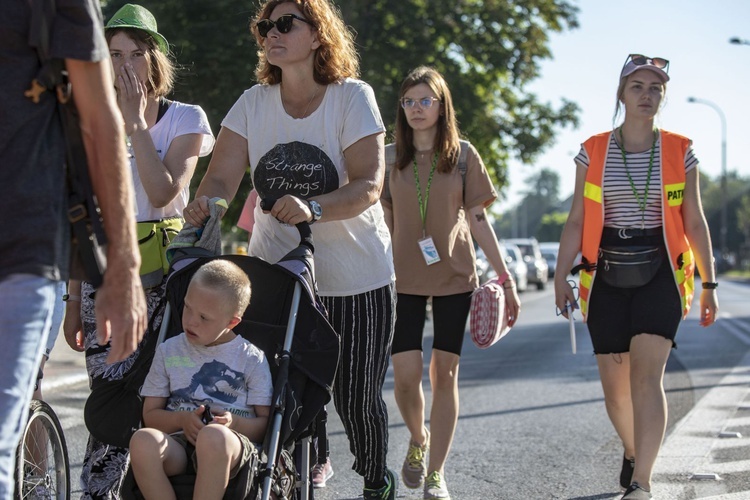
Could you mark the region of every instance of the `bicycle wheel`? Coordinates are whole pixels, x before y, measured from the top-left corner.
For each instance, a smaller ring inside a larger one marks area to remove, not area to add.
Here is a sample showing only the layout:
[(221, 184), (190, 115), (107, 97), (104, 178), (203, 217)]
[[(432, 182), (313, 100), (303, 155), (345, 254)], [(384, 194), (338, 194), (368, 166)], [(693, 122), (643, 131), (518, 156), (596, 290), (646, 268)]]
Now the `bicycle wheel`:
[(62, 428), (57, 416), (48, 404), (40, 400), (31, 400), (29, 418), (17, 451), (17, 463), (15, 473), (16, 486), (15, 499), (66, 500), (70, 498), (70, 486), (68, 454)]

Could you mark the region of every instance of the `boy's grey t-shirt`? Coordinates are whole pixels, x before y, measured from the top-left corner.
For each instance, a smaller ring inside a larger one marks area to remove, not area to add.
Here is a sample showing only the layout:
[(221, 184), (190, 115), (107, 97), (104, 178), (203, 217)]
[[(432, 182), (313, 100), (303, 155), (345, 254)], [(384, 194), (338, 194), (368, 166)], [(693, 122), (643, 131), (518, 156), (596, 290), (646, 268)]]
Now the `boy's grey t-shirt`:
[(273, 386), (269, 366), (264, 352), (240, 336), (227, 343), (209, 347), (192, 345), (183, 332), (178, 336), (168, 339), (157, 347), (150, 371), (141, 390), (141, 396), (168, 397), (166, 409), (172, 411), (192, 411), (204, 404), (210, 405), (213, 410), (224, 410), (246, 418), (255, 418), (254, 405), (267, 406), (271, 404)]
[[(25, 0), (4, 0), (0, 24), (0, 138), (0, 229), (0, 280), (14, 273), (28, 273), (56, 280), (67, 278), (70, 229), (67, 220), (64, 163), (65, 148), (60, 121), (56, 111), (56, 98), (49, 92), (43, 93), (37, 105), (23, 95), (39, 70), (40, 64), (35, 48), (30, 46), (31, 1)], [(104, 37), (101, 13), (98, 0), (57, 0), (54, 22), (50, 31), (49, 48), (52, 57), (94, 62), (107, 60), (109, 51)]]

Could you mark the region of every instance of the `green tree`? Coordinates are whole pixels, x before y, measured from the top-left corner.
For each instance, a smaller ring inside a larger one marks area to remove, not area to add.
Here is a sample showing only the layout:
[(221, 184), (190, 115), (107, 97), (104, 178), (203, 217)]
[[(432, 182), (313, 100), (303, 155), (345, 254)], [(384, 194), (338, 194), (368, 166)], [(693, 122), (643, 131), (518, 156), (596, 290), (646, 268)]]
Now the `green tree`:
[(708, 223), (714, 249), (720, 249), (721, 241), (721, 220), (722, 206), (726, 202), (727, 210), (727, 245), (729, 253), (736, 253), (740, 251), (741, 246), (745, 240), (740, 221), (742, 214), (742, 198), (747, 195), (749, 188), (749, 179), (739, 176), (738, 171), (728, 171), (727, 176), (727, 183), (726, 192), (722, 191), (721, 178), (712, 179), (703, 173), (700, 174), (701, 197), (705, 215)]
[(747, 270), (750, 263), (750, 194), (744, 194), (741, 199), (740, 208), (737, 213), (738, 228), (744, 239), (740, 246), (739, 258), (738, 261), (743, 269)]
[[(409, 70), (421, 64), (432, 65), (444, 74), (452, 90), (461, 128), (465, 136), (477, 147), (500, 189), (507, 184), (507, 163), (513, 156), (529, 164), (552, 143), (556, 127), (577, 125), (578, 106), (564, 99), (557, 107), (539, 101), (537, 96), (525, 90), (527, 84), (539, 76), (539, 62), (550, 57), (549, 34), (577, 27), (577, 8), (565, 0), (338, 0), (338, 4), (346, 21), (356, 33), (356, 40), (361, 58), (362, 79), (372, 85), (388, 129), (392, 131), (400, 83)], [(257, 49), (247, 27), (259, 3), (235, 0), (142, 0), (141, 4), (155, 15), (161, 32), (167, 37), (183, 70), (174, 93), (175, 99), (198, 104), (204, 108), (216, 134), (225, 114), (243, 91), (253, 85)], [(104, 8), (106, 20), (127, 0), (108, 0)], [(202, 178), (207, 162), (202, 160), (192, 182), (194, 190)], [(233, 224), (242, 203), (233, 203), (225, 220)], [(244, 198), (250, 186), (247, 177), (237, 196)]]
[(737, 229), (740, 231), (744, 238), (744, 243), (750, 243), (750, 194), (745, 194), (742, 198), (740, 204), (740, 208), (737, 213)]
[(517, 206), (508, 211), (495, 225), (496, 231), (504, 237), (529, 237), (534, 236), (541, 241), (550, 241), (546, 236), (541, 240), (539, 233), (544, 216), (560, 210), (559, 188), (560, 178), (558, 173), (548, 168), (543, 168), (542, 170), (525, 178), (525, 187), (524, 196)]
[(443, 73), (451, 88), (462, 132), (476, 145), (500, 187), (507, 185), (506, 171), (508, 160), (514, 156), (529, 164), (553, 141), (555, 128), (570, 124), (577, 125), (577, 105), (565, 100), (557, 109), (524, 90), (526, 84), (539, 76), (539, 63), (549, 56), (549, 33), (577, 27), (577, 9), (565, 0), (341, 0), (339, 4), (346, 20), (356, 31), (362, 57), (362, 77), (374, 86), (386, 124), (394, 124), (400, 83), (410, 69), (423, 64), (433, 66)]
[(560, 237), (564, 226), (568, 217), (568, 212), (552, 212), (543, 215), (536, 233), (537, 240), (541, 242), (548, 241), (556, 242), (560, 241)]

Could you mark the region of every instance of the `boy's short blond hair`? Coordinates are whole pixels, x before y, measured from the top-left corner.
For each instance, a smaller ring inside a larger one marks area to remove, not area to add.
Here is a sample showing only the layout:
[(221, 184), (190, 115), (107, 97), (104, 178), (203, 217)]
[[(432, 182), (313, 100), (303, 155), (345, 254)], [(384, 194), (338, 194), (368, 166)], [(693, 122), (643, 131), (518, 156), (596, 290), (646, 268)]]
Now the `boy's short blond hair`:
[(204, 264), (196, 271), (191, 280), (191, 283), (195, 282), (201, 285), (224, 294), (230, 300), (229, 305), (232, 306), (237, 316), (241, 317), (244, 313), (249, 303), (251, 295), (251, 285), (247, 274), (237, 265), (227, 260), (221, 259), (215, 259)]

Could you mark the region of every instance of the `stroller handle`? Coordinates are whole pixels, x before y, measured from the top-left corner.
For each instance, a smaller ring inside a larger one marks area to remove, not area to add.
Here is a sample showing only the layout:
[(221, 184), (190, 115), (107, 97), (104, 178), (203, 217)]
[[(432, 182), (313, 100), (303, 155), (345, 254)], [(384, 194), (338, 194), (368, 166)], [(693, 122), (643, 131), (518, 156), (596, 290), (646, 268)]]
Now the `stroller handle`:
[[(306, 247), (312, 251), (314, 251), (312, 232), (309, 222), (303, 222), (295, 224), (300, 236), (300, 245)], [(278, 198), (262, 198), (260, 201), (260, 206), (262, 210), (267, 211), (271, 210)]]

